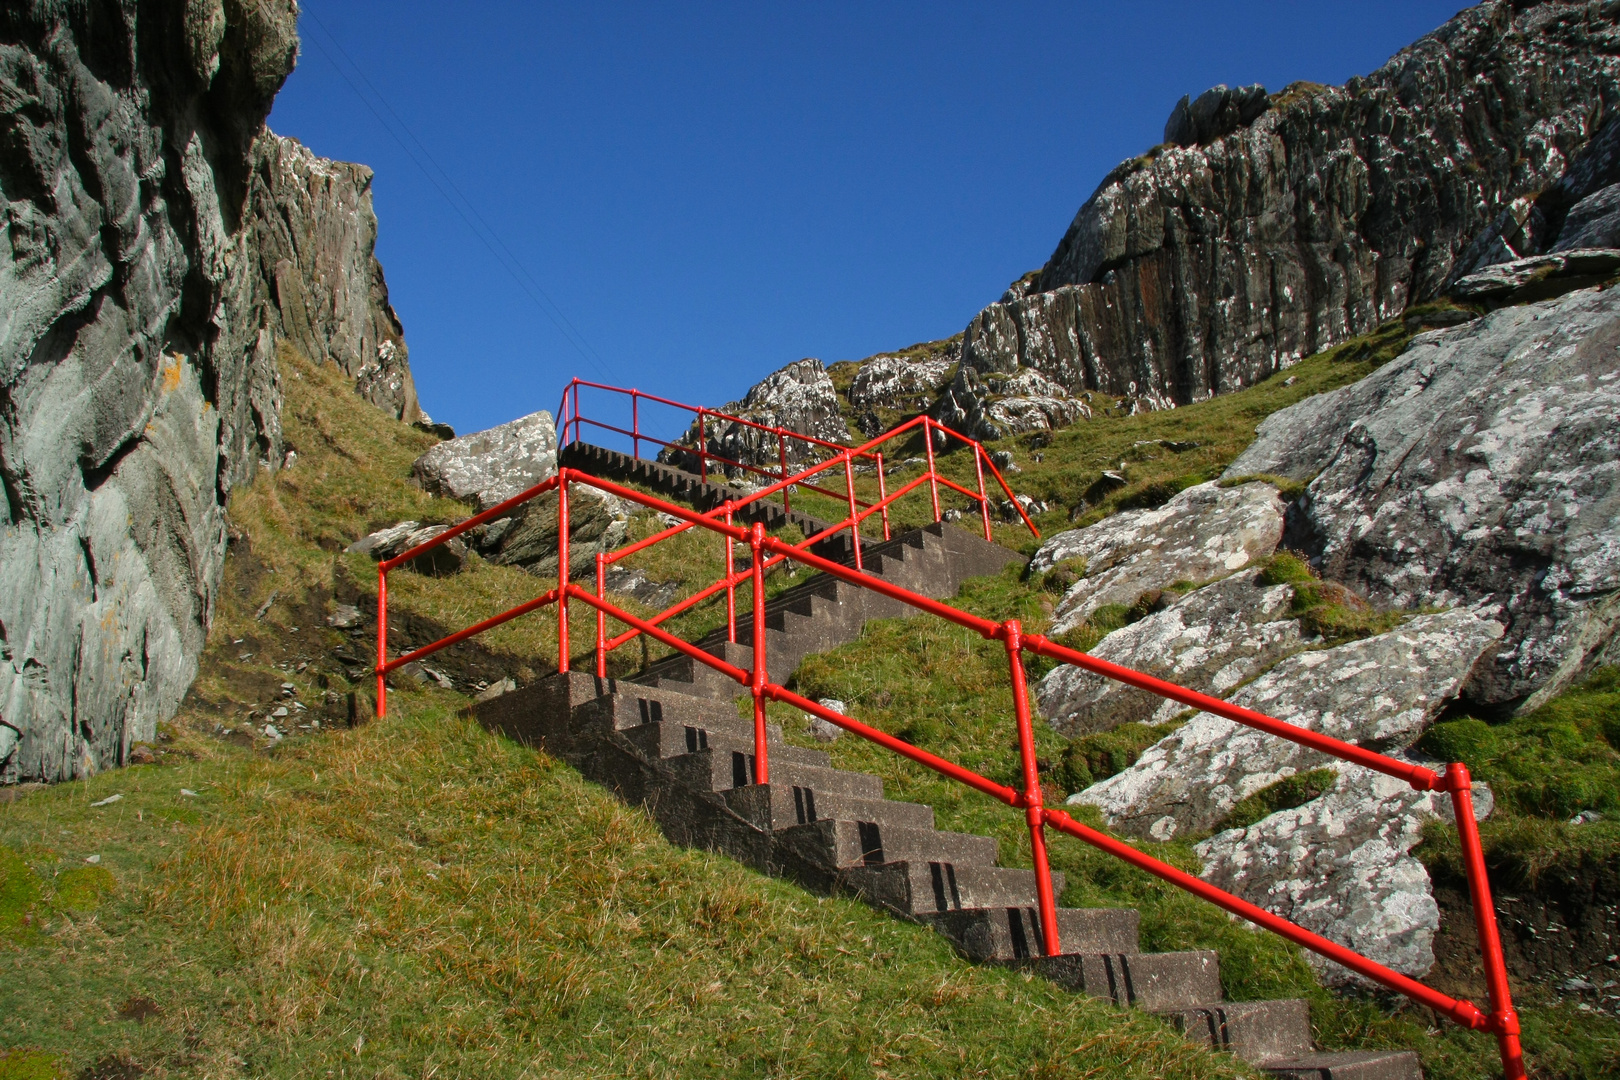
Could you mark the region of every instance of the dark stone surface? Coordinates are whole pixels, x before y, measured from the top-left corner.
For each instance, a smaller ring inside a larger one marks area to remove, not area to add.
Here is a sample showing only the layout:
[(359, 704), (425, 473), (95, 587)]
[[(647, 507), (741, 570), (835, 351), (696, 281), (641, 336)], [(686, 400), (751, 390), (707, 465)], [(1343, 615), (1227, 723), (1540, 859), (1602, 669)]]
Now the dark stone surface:
[[(1551, 2), (1525, 6), (1498, 2), (1467, 9), (1369, 75), (1333, 88), (1299, 84), (1272, 98), (1264, 115), (1198, 146), (1173, 146), (1120, 165), (1084, 204), (1029, 294), (986, 307), (966, 328), (963, 363), (983, 371), (1032, 367), (1072, 391), (1095, 389), (1156, 405), (1188, 402), (1251, 385), (1294, 361), (1396, 317), (1411, 302), (1441, 295), (1466, 249), (1506, 208), (1558, 182), (1620, 94), (1620, 34), (1613, 5)], [(1228, 126), (1232, 91), (1211, 92), (1177, 110), (1166, 140), (1199, 142)]]

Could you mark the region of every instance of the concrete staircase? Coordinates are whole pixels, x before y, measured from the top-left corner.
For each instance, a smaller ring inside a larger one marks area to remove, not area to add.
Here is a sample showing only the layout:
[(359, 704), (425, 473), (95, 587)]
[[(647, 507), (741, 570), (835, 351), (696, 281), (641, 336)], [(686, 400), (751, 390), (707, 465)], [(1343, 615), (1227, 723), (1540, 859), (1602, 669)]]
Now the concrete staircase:
[[(766, 602), (766, 666), (772, 682), (784, 683), (805, 657), (857, 639), (867, 620), (915, 615), (915, 608), (820, 572)], [(1019, 555), (953, 525), (936, 523), (883, 541), (863, 542), (863, 573), (935, 599), (953, 598), (968, 578), (996, 573), (1010, 563), (1023, 561)], [(702, 696), (733, 698), (746, 693), (745, 688), (691, 657), (677, 654), (654, 663), (631, 679), (636, 682)], [(739, 612), (736, 643), (732, 643), (723, 628), (696, 642), (702, 650), (746, 670), (753, 665), (751, 612)]]
[(928, 806), (887, 800), (880, 777), (832, 769), (827, 753), (787, 745), (775, 724), (768, 730), (772, 783), (752, 784), (753, 731), (726, 698), (677, 692), (664, 682), (649, 685), (603, 680), (576, 672), (557, 675), (477, 706), (484, 725), (571, 763), (587, 777), (648, 810), (673, 842), (723, 852), (769, 874), (788, 876), (817, 891), (847, 890), (906, 919), (931, 925), (971, 960), (1030, 968), (1077, 991), (1154, 1012), (1198, 1043), (1234, 1053), (1276, 1076), (1298, 1080), (1422, 1080), (1416, 1054), (1408, 1052), (1315, 1052), (1304, 1000), (1231, 1003), (1222, 1001), (1218, 955), (1210, 951), (1140, 953), (1137, 912), (1123, 909), (1058, 909), (1063, 956), (1044, 957), (1033, 872), (997, 866), (997, 843), (991, 838), (938, 830)]

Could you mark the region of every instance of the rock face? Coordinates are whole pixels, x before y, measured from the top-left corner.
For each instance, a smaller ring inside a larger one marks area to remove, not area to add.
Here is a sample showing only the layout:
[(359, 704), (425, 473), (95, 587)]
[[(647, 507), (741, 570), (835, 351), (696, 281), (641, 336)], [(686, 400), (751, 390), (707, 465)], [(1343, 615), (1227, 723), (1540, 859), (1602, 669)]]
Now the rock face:
[[(285, 459), (275, 347), (282, 338), (351, 372), (371, 399), (407, 418), (415, 405), (405, 361), (398, 333), (370, 249), (375, 227), (357, 167), (328, 164), (263, 132), (263, 118), (296, 57), (295, 10), (289, 0), (189, 0), (168, 4), (70, 1), (0, 6), (0, 198), (11, 244), (0, 255), (0, 782), (67, 779), (124, 762), (133, 743), (149, 740), (189, 687), (213, 611), (225, 553), (224, 505), (232, 489)], [(293, 293), (303, 297), (304, 324), (294, 325)]]
[[(1187, 594), (1167, 608), (1107, 635), (1089, 655), (1204, 693), (1223, 696), (1235, 686), (1303, 647), (1306, 641), (1298, 620), (1288, 617), (1294, 590), (1288, 585), (1260, 585), (1257, 570), (1247, 570)], [(1038, 686), (1036, 698), (1042, 714), (1056, 730), (1070, 737), (1106, 730), (1130, 722), (1156, 723), (1170, 720), (1185, 707), (1070, 665), (1062, 665), (1050, 671)]]
[[(1409, 853), (1421, 840), (1424, 825), (1433, 820), (1452, 820), (1449, 796), (1415, 791), (1402, 781), (1343, 762), (1333, 790), (1297, 808), (1278, 812), (1247, 828), (1221, 832), (1196, 846), (1204, 880), (1413, 978), (1424, 975), (1434, 964), (1433, 940), (1441, 921), (1426, 868)], [(1363, 983), (1354, 973), (1313, 953), (1305, 954), (1328, 986)], [(1490, 792), (1481, 784), (1474, 784), (1475, 814), (1483, 819), (1491, 804)]]
[(1308, 551), (1327, 576), (1353, 585), (1373, 600), (1395, 607), (1441, 606), (1493, 598), (1508, 629), (1501, 648), (1467, 688), (1475, 702), (1508, 706), (1541, 701), (1582, 675), (1614, 638), (1613, 598), (1620, 592), (1620, 310), (1620, 291), (1582, 290), (1553, 301), (1503, 309), (1464, 326), (1419, 335), (1405, 354), (1357, 384), (1309, 399), (1267, 418), (1250, 448), (1229, 468), (1229, 476), (1262, 472), (1313, 480), (1290, 521), (1290, 544)]
[(442, 442), (429, 450), (412, 464), (412, 474), (425, 490), (441, 496), (475, 504), (483, 511), (553, 476), (557, 470), (557, 436), (552, 416), (544, 410), (490, 429)]
[(1178, 581), (1202, 581), (1226, 576), (1273, 552), (1283, 533), (1284, 507), (1275, 487), (1256, 482), (1223, 489), (1213, 482), (1186, 489), (1158, 509), (1121, 512), (1090, 527), (1056, 534), (1046, 541), (1030, 563), (1031, 573), (1043, 573), (1068, 560), (1085, 559), (1087, 574), (1066, 592), (1056, 610), (1052, 632), (1058, 635), (1074, 628), (1105, 604), (1132, 605), (1144, 591), (1167, 588)]
[(1176, 111), (1165, 133), (1171, 145), (1116, 168), (1085, 203), (1033, 285), (977, 314), (966, 330), (962, 363), (981, 372), (1034, 368), (1072, 393), (1087, 389), (1134, 397), (1147, 406), (1184, 403), (1247, 386), (1296, 360), (1397, 317), (1410, 302), (1438, 297), (1459, 268), (1483, 265), (1468, 248), (1505, 210), (1560, 181), (1620, 92), (1620, 29), (1614, 8), (1603, 4), (1548, 2), (1529, 6), (1496, 1), (1466, 10), (1373, 73), (1336, 88), (1298, 84), (1271, 98), (1264, 112), (1253, 90), (1214, 89)]
[(929, 359), (914, 361), (899, 356), (879, 355), (862, 362), (848, 392), (849, 403), (859, 409), (879, 407), (900, 411), (918, 413), (929, 410), (949, 381), (957, 362), (950, 359)]
[(254, 139), (296, 52), (294, 17), (286, 0), (254, 6), (199, 2), (162, 7), (125, 3), (8, 4), (0, 12), (0, 125), (7, 134), (0, 158), (0, 194), (11, 242), (0, 257), (0, 688), (0, 780), (61, 779), (123, 762), (134, 742), (153, 739), (155, 722), (172, 714), (191, 681), (215, 599), (225, 548), (224, 497), (252, 476), (262, 458), (280, 461), (279, 393), (269, 339), (252, 313), (253, 258), (242, 222)]
[(977, 440), (995, 440), (1026, 432), (1058, 429), (1091, 415), (1088, 406), (1082, 401), (1071, 397), (1065, 389), (1035, 371), (1025, 370), (1015, 374), (989, 373), (981, 377), (972, 369), (962, 365), (935, 411), (935, 417), (952, 430)]
[(268, 331), (314, 361), (330, 360), (353, 378), (359, 395), (407, 423), (422, 419), (409, 366), (402, 326), (390, 304), (382, 269), (374, 254), (377, 229), (371, 194), (372, 171), (367, 167), (317, 157), (296, 140), (265, 131), (255, 143), (249, 207), (260, 306)]
[[(1384, 752), (1410, 746), (1457, 693), (1502, 634), (1501, 624), (1470, 609), (1415, 617), (1397, 630), (1332, 648), (1295, 654), (1237, 692), (1228, 700), (1297, 726)], [(1215, 827), (1240, 800), (1293, 773), (1335, 764), (1335, 758), (1203, 712), (1143, 753), (1134, 765), (1071, 798), (1100, 808), (1111, 825), (1124, 832), (1162, 840)]]
[[(725, 404), (719, 411), (769, 428), (778, 427), (830, 443), (849, 444), (849, 430), (841, 415), (838, 393), (820, 360), (809, 358), (785, 366), (752, 387), (742, 401)], [(699, 446), (700, 438), (709, 453), (732, 461), (776, 470), (784, 450), (788, 467), (808, 465), (826, 456), (810, 444), (789, 438), (779, 447), (778, 435), (746, 425), (709, 419), (701, 426), (696, 421), (679, 442), (688, 447)], [(677, 450), (665, 450), (658, 460), (697, 472), (699, 464), (697, 456)], [(728, 476), (743, 476), (743, 469), (716, 466), (711, 460), (709, 469), (721, 468)]]

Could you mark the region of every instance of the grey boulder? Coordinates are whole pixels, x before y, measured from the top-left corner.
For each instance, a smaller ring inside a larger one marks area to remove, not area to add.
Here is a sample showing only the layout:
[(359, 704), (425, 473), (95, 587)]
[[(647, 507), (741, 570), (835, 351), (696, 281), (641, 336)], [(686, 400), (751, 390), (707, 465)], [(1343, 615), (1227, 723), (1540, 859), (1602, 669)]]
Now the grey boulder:
[[(1298, 620), (1288, 617), (1294, 590), (1288, 585), (1263, 586), (1257, 581), (1259, 570), (1246, 570), (1187, 594), (1167, 608), (1111, 633), (1089, 652), (1091, 656), (1163, 679), (1192, 690), (1220, 696), (1304, 646), (1307, 640)], [(1035, 693), (1040, 712), (1056, 730), (1071, 737), (1106, 730), (1129, 722), (1154, 723), (1166, 721), (1185, 709), (1181, 704), (1070, 665), (1061, 665), (1044, 676)]]
[(1275, 551), (1284, 529), (1284, 506), (1276, 489), (1267, 483), (1248, 483), (1224, 489), (1212, 482), (1185, 489), (1159, 508), (1120, 512), (1090, 527), (1058, 533), (1046, 541), (1030, 562), (1031, 573), (1043, 573), (1071, 559), (1085, 559), (1087, 574), (1067, 591), (1055, 611), (1052, 633), (1061, 634), (1079, 625), (1105, 604), (1132, 604), (1144, 591), (1167, 588), (1178, 581), (1203, 581), (1226, 576)]
[[(405, 521), (370, 534), (348, 546), (346, 552), (368, 554), (379, 562), (396, 557), (447, 532), (450, 526), (443, 525), (424, 525), (416, 521)], [(445, 575), (459, 570), (464, 563), (467, 553), (467, 544), (458, 535), (418, 556), (405, 565), (421, 573), (433, 575)]]
[[(1467, 681), (1475, 666), (1501, 638), (1502, 625), (1472, 609), (1418, 616), (1388, 633), (1327, 649), (1298, 653), (1231, 695), (1230, 701), (1287, 723), (1379, 751), (1402, 749), (1416, 740)], [(1241, 800), (1288, 775), (1337, 762), (1330, 756), (1208, 713), (1201, 713), (1144, 752), (1135, 764), (1071, 797), (1070, 801), (1099, 807), (1111, 826), (1127, 833), (1162, 840), (1215, 827)]]
[[(1342, 763), (1333, 789), (1299, 807), (1275, 813), (1247, 828), (1223, 831), (1196, 846), (1204, 880), (1394, 970), (1418, 978), (1434, 966), (1433, 938), (1439, 927), (1439, 913), (1425, 866), (1409, 852), (1421, 841), (1424, 826), (1435, 820), (1453, 820), (1450, 798), (1445, 794), (1415, 791), (1403, 781), (1357, 766)], [(1369, 981), (1311, 951), (1305, 955), (1327, 986), (1373, 986)], [(1491, 794), (1485, 784), (1473, 784), (1475, 818), (1484, 818), (1492, 806)]]
[(1460, 327), (1421, 334), (1404, 354), (1356, 384), (1307, 399), (1264, 420), (1254, 443), (1228, 468), (1228, 475), (1267, 473), (1312, 480), (1291, 521), (1291, 541), (1311, 553), (1324, 573), (1391, 607), (1445, 606), (1494, 599), (1507, 632), (1501, 648), (1468, 689), (1471, 699), (1529, 707), (1575, 681), (1595, 663), (1614, 635), (1613, 599), (1620, 590), (1620, 364), (1620, 291), (1578, 290), (1557, 300), (1506, 308)]
[[(559, 534), (558, 497), (550, 491), (519, 508), (521, 512), (510, 519), (503, 518), (489, 524), (478, 543), (480, 552), (499, 565), (517, 566), (544, 578), (557, 575)], [(569, 489), (569, 577), (594, 577), (595, 554), (612, 551), (625, 544), (629, 515), (627, 506), (617, 497), (574, 483)]]
[(480, 510), (488, 509), (553, 476), (557, 469), (557, 437), (552, 415), (545, 411), (539, 411), (502, 425), (437, 444), (413, 463), (411, 472), (427, 492), (477, 505)]
[(1532, 299), (1542, 299), (1596, 283), (1620, 270), (1620, 250), (1612, 248), (1585, 248), (1513, 259), (1493, 264), (1459, 279), (1452, 288), (1453, 295), (1466, 300), (1477, 300), (1501, 303)]

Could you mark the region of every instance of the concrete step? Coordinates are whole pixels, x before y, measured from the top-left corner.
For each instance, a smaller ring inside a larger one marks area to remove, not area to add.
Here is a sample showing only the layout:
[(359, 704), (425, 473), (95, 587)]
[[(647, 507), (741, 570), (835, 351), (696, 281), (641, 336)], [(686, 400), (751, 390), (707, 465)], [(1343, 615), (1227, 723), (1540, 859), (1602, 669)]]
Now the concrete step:
[(1055, 982), (1088, 995), (1105, 998), (1122, 1007), (1139, 1007), (1153, 1012), (1186, 1008), (1222, 1000), (1218, 954), (1208, 950), (1155, 953), (1094, 953), (1077, 951), (1065, 937), (1060, 943), (1065, 952), (1059, 956), (1034, 958), (1027, 966)]
[[(727, 802), (735, 812), (758, 827), (772, 832), (824, 820), (874, 823), (884, 828), (934, 829), (933, 808), (922, 804), (862, 798), (778, 782), (734, 788), (724, 793)], [(771, 748), (773, 776), (778, 762), (776, 750)]]
[(1410, 1051), (1354, 1051), (1350, 1052), (1314, 1052), (1259, 1063), (1265, 1072), (1282, 1080), (1424, 1080), (1418, 1055)]
[[(739, 723), (724, 729), (665, 722), (622, 729), (621, 734), (646, 755), (655, 758), (668, 758), (708, 750), (723, 753), (741, 752), (751, 756), (755, 750), (752, 732)], [(789, 764), (819, 768), (831, 768), (829, 755), (822, 751), (800, 748), (777, 740), (767, 739), (769, 759), (773, 767), (778, 764)]]
[[(924, 916), (925, 920), (955, 943), (964, 956), (975, 961), (1023, 962), (1041, 956), (1044, 951), (1037, 909), (1030, 907), (968, 909)], [(1132, 909), (1082, 909), (1058, 908), (1057, 915), (1060, 944), (1064, 950), (1085, 953), (1136, 953), (1138, 946), (1139, 913)]]
[(1250, 1062), (1265, 1062), (1286, 1059), (1295, 1060), (1314, 1053), (1308, 1003), (1300, 999), (1220, 1003), (1218, 994), (1202, 1003), (1186, 1007), (1149, 1007), (1158, 1012), (1188, 1038), (1212, 1049), (1228, 1051)]
[[(753, 784), (753, 753), (701, 749), (667, 759), (668, 766), (688, 785), (699, 790), (723, 792)], [(785, 762), (771, 764), (771, 777), (774, 783), (811, 788), (819, 794), (846, 795), (862, 799), (879, 800), (883, 798), (882, 781), (877, 776)]]
[[(844, 884), (871, 902), (906, 915), (925, 915), (970, 908), (1023, 907), (1038, 903), (1034, 871), (990, 866), (931, 861), (896, 861), (850, 868), (843, 873)], [(1054, 892), (1060, 895), (1066, 881), (1062, 872), (1053, 873)]]
[(786, 829), (777, 834), (778, 842), (799, 857), (815, 865), (840, 869), (896, 861), (943, 862), (958, 865), (993, 865), (998, 854), (995, 839), (972, 834), (882, 825), (872, 822), (835, 820), (813, 822)]

